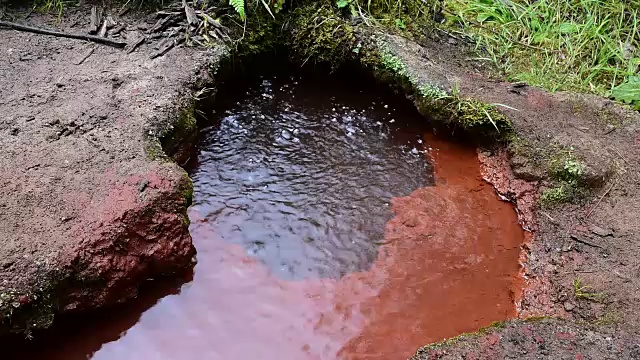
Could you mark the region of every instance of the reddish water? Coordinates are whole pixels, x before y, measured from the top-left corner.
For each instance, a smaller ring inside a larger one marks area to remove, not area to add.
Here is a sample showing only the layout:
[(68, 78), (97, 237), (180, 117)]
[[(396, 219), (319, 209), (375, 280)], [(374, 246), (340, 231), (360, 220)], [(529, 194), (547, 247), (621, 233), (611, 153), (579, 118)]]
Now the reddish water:
[[(380, 101), (372, 107), (347, 106), (336, 109), (337, 100), (306, 102), (307, 96), (290, 90), (304, 99), (286, 98), (291, 106), (285, 124), (276, 117), (255, 123), (246, 120), (265, 112), (263, 104), (241, 115), (226, 112), (220, 124), (205, 131), (209, 140), (199, 155), (199, 167), (193, 172), (197, 199), (190, 212), (192, 234), (199, 256), (193, 280), (155, 302), (154, 294), (130, 314), (113, 312), (66, 336), (50, 336), (47, 344), (20, 349), (15, 353), (28, 358), (159, 359), (405, 359), (420, 346), (516, 316), (515, 295), (521, 287), (518, 261), (524, 236), (512, 205), (501, 201), (490, 186), (481, 179), (475, 150), (436, 138), (410, 122), (421, 120), (417, 115)], [(323, 112), (327, 121), (315, 127), (309, 119), (317, 122)], [(371, 95), (363, 90), (359, 96), (371, 103)], [(316, 173), (331, 174), (331, 179), (307, 175)], [(433, 148), (427, 154), (410, 150), (423, 148)], [(341, 112), (338, 122), (331, 119)]]

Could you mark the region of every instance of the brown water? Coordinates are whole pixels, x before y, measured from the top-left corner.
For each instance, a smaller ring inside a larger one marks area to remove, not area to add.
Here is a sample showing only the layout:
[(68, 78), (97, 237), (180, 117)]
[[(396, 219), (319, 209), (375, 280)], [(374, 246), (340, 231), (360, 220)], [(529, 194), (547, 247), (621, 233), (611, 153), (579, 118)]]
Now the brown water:
[(149, 292), (127, 310), (109, 312), (84, 324), (60, 325), (65, 334), (49, 335), (44, 342), (17, 346), (16, 356), (34, 358), (167, 359), (405, 359), (421, 345), (485, 326), (492, 322), (517, 316), (514, 302), (521, 285), (518, 260), (523, 237), (513, 206), (500, 200), (489, 185), (481, 180), (475, 150), (431, 136), (423, 118), (406, 102), (376, 88), (331, 79), (266, 78), (216, 112), (213, 125), (202, 130), (202, 140), (192, 174), (195, 187), (194, 205), (190, 208), (191, 232), (199, 256), (193, 279), (174, 292)]

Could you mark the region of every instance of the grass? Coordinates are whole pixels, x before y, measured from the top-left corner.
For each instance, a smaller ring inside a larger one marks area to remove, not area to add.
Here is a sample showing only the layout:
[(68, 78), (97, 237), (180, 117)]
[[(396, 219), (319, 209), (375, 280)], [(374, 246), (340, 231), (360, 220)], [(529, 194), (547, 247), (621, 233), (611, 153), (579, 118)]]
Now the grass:
[(575, 299), (582, 299), (599, 302), (603, 301), (606, 297), (606, 294), (603, 292), (595, 292), (591, 286), (585, 284), (581, 278), (576, 278), (572, 283)]
[(57, 12), (58, 16), (58, 21), (62, 15), (65, 5), (65, 0), (37, 0), (34, 4), (34, 9), (39, 11), (48, 13), (53, 11)]
[(523, 81), (552, 90), (569, 90), (608, 95), (624, 84), (632, 83), (630, 91), (628, 87), (622, 89), (627, 98), (640, 94), (640, 88), (636, 90), (633, 84), (640, 62), (640, 0), (446, 0), (444, 12), (447, 19), (446, 26), (471, 37), (482, 51), (488, 53), (494, 63), (507, 73), (511, 80)]

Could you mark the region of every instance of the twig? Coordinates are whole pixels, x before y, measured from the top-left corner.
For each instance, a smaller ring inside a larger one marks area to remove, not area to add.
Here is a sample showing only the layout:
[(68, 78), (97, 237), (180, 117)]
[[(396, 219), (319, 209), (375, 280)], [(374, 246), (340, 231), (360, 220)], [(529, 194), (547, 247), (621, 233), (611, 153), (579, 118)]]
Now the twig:
[(177, 45), (181, 44), (184, 40), (185, 40), (183, 36), (182, 38), (171, 40), (164, 44), (155, 52), (149, 55), (150, 59), (154, 59), (161, 56), (165, 55), (166, 53), (172, 49)]
[(616, 148), (612, 147), (610, 149), (614, 151), (628, 166), (629, 164), (629, 163), (626, 159)]
[(546, 217), (552, 222), (556, 224), (558, 223), (557, 221), (548, 214), (545, 212), (541, 211), (540, 213), (544, 215)]
[(603, 199), (612, 189), (615, 186), (616, 182), (614, 181), (613, 183), (605, 193), (600, 197), (598, 201), (589, 211), (586, 215), (585, 218), (588, 218)]
[(459, 41), (463, 41), (460, 38), (454, 35), (448, 31), (444, 30), (445, 29), (437, 28), (436, 26), (436, 30), (441, 32), (446, 35)]
[(93, 54), (95, 50), (95, 46), (89, 50), (85, 56), (77, 62), (76, 61), (75, 65), (80, 65)]
[(603, 247), (597, 244), (592, 243), (586, 240), (582, 239), (575, 235), (571, 235), (570, 237), (575, 241), (589, 246), (603, 249)]
[(5, 27), (20, 31), (30, 32), (45, 35), (68, 38), (84, 40), (111, 46), (118, 48), (123, 48), (126, 44), (126, 43), (109, 39), (91, 35), (67, 33), (56, 31), (38, 28), (0, 20), (0, 27)]
[(492, 119), (490, 115), (486, 110), (487, 109), (483, 109), (483, 110), (488, 118), (489, 120), (493, 125), (496, 129), (499, 134), (500, 132), (496, 124), (493, 119)]
[(137, 39), (133, 40), (126, 45), (125, 48), (126, 53), (129, 54), (133, 52), (136, 48), (144, 42), (146, 38), (144, 36), (140, 35)]
[(90, 21), (89, 32), (90, 34), (94, 34), (98, 32), (100, 25), (102, 21), (102, 11), (95, 6), (94, 5), (91, 9)]

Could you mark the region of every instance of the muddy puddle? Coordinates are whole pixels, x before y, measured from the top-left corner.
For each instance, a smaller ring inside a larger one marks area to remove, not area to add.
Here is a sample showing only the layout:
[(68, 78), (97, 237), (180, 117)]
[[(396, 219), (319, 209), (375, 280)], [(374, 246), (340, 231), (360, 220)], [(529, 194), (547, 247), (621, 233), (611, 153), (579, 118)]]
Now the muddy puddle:
[(370, 84), (333, 78), (285, 77), (263, 77), (210, 111), (211, 121), (201, 131), (201, 142), (190, 166), (195, 188), (194, 203), (188, 212), (198, 261), (193, 274), (185, 283), (144, 291), (137, 303), (105, 312), (95, 318), (62, 322), (40, 341), (12, 343), (11, 352), (20, 358), (80, 359), (405, 359), (420, 346), (516, 316), (515, 301), (521, 287), (519, 257), (524, 236), (512, 205), (502, 201), (481, 177), (475, 149), (437, 138), (408, 102)]

